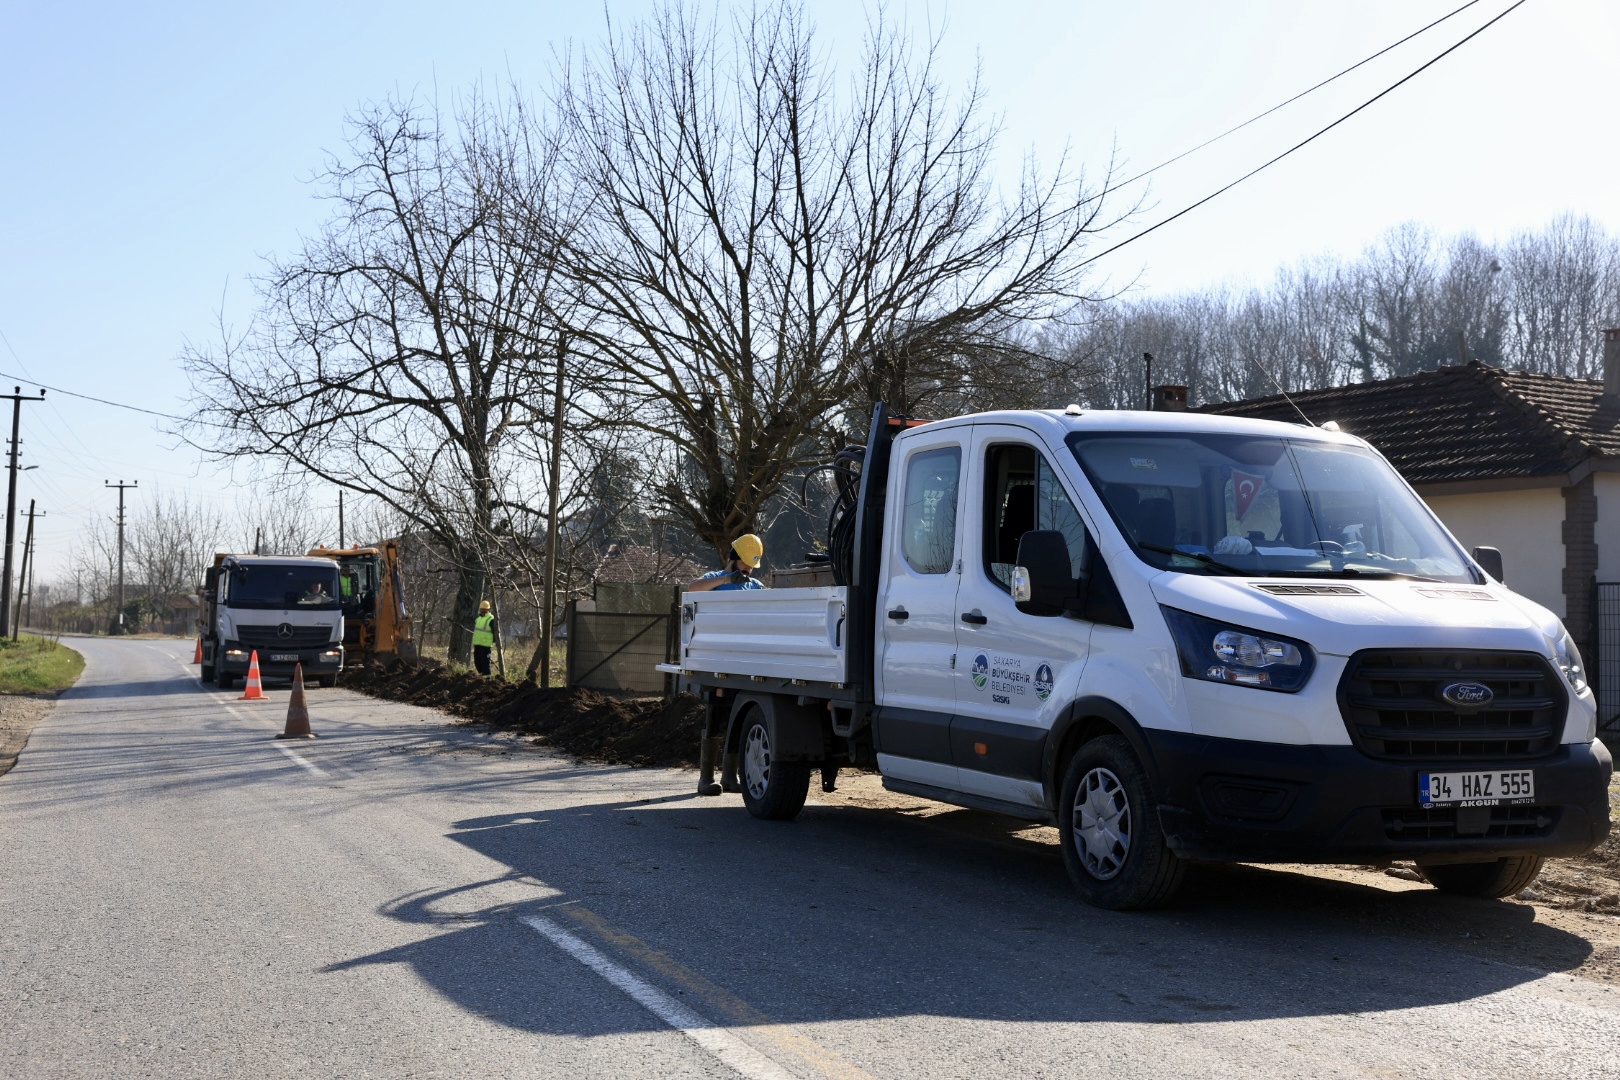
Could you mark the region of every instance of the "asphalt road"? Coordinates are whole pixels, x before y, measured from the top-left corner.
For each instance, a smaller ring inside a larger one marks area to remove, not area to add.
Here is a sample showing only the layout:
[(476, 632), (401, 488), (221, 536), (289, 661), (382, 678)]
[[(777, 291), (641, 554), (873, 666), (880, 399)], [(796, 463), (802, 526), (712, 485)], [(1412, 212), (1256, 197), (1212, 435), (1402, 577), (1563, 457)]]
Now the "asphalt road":
[[(257, 704), (198, 684), (188, 643), (75, 640), (89, 665), (0, 784), (0, 1077), (1147, 1077), (1614, 1077), (1620, 1074), (1620, 992), (1569, 975), (1501, 963), (1486, 950), (1398, 929), (1455, 911), (1453, 899), (1253, 870), (1214, 873), (1175, 911), (1126, 915), (1086, 909), (1071, 896), (1056, 854), (985, 815), (813, 804), (796, 823), (754, 822), (734, 797), (694, 799), (691, 772), (593, 767), (446, 724), (438, 714), (337, 691), (309, 691), (316, 742), (280, 742), (287, 690)], [(1585, 943), (1525, 913), (1515, 932), (1565, 968), (1580, 961)]]

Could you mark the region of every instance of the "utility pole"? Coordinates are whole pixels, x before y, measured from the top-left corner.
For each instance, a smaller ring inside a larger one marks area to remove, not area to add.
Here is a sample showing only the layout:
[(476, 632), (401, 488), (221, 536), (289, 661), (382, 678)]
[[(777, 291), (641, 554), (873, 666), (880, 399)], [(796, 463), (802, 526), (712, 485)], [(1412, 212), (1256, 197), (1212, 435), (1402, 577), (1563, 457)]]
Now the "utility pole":
[(31, 612), (32, 587), (31, 578), (33, 563), (32, 555), (34, 536), (34, 518), (46, 516), (43, 511), (36, 514), (35, 500), (31, 498), (27, 516), (29, 520), (26, 532), (22, 565), (18, 578), (17, 600), (12, 627), (12, 641), (18, 641), (20, 634), (20, 626), (22, 621), (23, 597), (27, 594), (30, 616)]
[[(34, 594), (34, 583), (37, 567), (37, 558), (34, 552), (32, 535), (27, 546), (28, 559), (27, 580), (28, 584), (27, 603), (25, 614), (25, 621), (31, 622), (32, 614), (32, 601)], [(30, 534), (32, 533), (32, 521), (30, 527)], [(43, 512), (39, 516), (45, 516)]]
[(14, 386), (14, 395), (0, 395), (0, 399), (8, 398), (13, 401), (13, 420), (8, 465), (9, 475), (5, 533), (5, 547), (0, 584), (0, 634), (10, 623), (11, 615), (10, 606), (16, 499), (16, 485), (19, 468), (20, 440), (20, 407), (23, 402), (44, 399), (45, 391), (41, 388), (38, 398), (20, 395), (20, 386)]
[(1152, 352), (1144, 352), (1143, 357), (1145, 368), (1145, 401), (1144, 408), (1151, 411), (1153, 407), (1153, 383), (1152, 368), (1154, 358)]
[(109, 631), (114, 634), (124, 633), (125, 571), (125, 490), (137, 487), (138, 481), (127, 484), (121, 481), (116, 484), (104, 480), (104, 488), (117, 488), (119, 495), (119, 505), (117, 522), (118, 540), (118, 579), (117, 616)]
[(339, 493), (338, 512), (339, 519), (338, 523), (339, 527), (338, 550), (346, 549), (345, 538), (344, 505), (344, 492), (340, 489)]

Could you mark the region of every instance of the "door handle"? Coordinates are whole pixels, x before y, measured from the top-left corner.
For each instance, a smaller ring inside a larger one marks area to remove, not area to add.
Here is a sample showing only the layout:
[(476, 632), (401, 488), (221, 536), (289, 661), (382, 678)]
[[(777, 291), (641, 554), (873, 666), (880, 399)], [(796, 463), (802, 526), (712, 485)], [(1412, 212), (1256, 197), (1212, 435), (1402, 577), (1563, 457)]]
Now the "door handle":
[(978, 613), (969, 612), (961, 614), (961, 621), (965, 623), (976, 625), (984, 625), (988, 623), (988, 617)]
[(902, 607), (889, 610), (887, 614), (890, 619), (902, 621), (909, 617), (909, 612)]

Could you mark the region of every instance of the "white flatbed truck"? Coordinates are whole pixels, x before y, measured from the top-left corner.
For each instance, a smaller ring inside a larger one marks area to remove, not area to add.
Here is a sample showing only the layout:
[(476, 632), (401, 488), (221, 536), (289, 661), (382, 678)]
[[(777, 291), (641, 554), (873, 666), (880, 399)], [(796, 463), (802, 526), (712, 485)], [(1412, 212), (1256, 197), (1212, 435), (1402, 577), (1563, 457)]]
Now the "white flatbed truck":
[(1596, 708), (1577, 650), (1555, 615), (1501, 585), (1500, 556), (1486, 548), (1467, 554), (1390, 465), (1364, 441), (1329, 429), (1193, 414), (1068, 410), (987, 413), (924, 424), (876, 407), (866, 446), (848, 449), (832, 467), (843, 493), (829, 530), (832, 587), (687, 593), (683, 598), (678, 682), (703, 698), (738, 763), (742, 800), (756, 818), (791, 819), (802, 809), (813, 769), (876, 768), (888, 789), (1057, 825), (1069, 875), (1088, 902), (1120, 910), (1158, 905), (1176, 893), (1187, 861), (1380, 862), (1410, 858), (1438, 889), (1474, 896), (1509, 896), (1534, 880), (1545, 857), (1583, 854), (1608, 835), (1610, 754), (1595, 737)]

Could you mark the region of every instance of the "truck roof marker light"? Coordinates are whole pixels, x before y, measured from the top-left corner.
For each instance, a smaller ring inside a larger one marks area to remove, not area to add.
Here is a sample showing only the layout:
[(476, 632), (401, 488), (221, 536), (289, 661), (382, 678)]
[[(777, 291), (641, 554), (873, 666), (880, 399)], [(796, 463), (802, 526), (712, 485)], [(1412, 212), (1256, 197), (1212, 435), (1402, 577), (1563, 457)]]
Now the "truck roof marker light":
[(892, 416), (887, 419), (887, 426), (896, 431), (908, 429), (922, 426), (930, 422), (926, 419), (906, 416)]
[(1064, 410), (1064, 415), (1069, 416), (1078, 416), (1083, 415), (1084, 411), (1077, 403), (1070, 403)]

